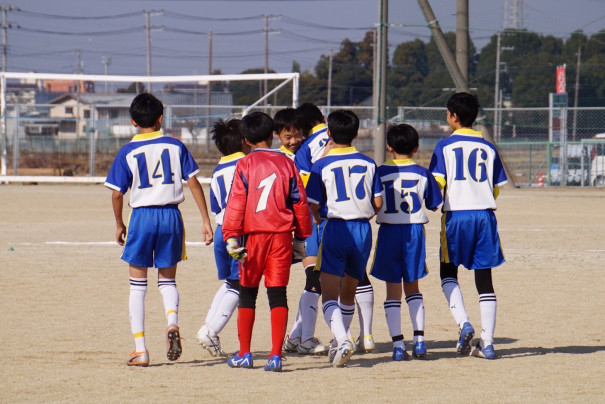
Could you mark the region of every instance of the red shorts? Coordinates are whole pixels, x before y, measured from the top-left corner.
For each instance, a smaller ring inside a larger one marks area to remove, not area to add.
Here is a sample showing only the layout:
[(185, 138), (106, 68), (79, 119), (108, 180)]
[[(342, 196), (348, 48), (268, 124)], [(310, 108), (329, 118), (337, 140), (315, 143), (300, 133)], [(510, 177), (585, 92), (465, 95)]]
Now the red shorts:
[(240, 265), (239, 274), (240, 282), (241, 286), (248, 287), (258, 287), (261, 279), (264, 273), (266, 287), (280, 287), (287, 286), (289, 281), (290, 269), (292, 262), (292, 233), (253, 233), (248, 235), (245, 245), (248, 256), (243, 264)]

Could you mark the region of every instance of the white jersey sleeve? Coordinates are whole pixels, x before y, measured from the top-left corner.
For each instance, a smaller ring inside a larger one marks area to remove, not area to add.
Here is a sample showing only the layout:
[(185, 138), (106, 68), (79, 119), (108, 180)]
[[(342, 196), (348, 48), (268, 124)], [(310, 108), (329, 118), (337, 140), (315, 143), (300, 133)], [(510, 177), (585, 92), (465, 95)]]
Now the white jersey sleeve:
[(215, 220), (216, 224), (221, 225), (223, 221), (224, 211), (227, 205), (228, 198), (232, 184), (237, 162), (245, 156), (244, 153), (238, 152), (222, 158), (219, 162), (212, 175), (210, 187), (210, 203), (211, 211), (216, 215)]

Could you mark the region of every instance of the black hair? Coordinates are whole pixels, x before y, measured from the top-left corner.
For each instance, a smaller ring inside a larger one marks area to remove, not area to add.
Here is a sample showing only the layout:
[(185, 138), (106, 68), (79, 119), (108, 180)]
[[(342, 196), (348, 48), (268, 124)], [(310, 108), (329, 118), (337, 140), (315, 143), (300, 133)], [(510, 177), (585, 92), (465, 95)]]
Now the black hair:
[(219, 150), (225, 156), (242, 151), (242, 142), (243, 138), (240, 131), (240, 120), (236, 119), (224, 120), (220, 119), (213, 124), (211, 132), (212, 134), (212, 139)]
[(356, 114), (349, 110), (336, 110), (329, 114), (328, 119), (328, 128), (330, 132), (330, 135), (334, 143), (342, 145), (351, 143), (356, 136), (359, 128), (359, 120)]
[(479, 104), (477, 96), (464, 92), (458, 93), (451, 96), (447, 104), (447, 110), (452, 114), (456, 114), (460, 122), (463, 127), (471, 127), (477, 117), (479, 109)]
[(294, 108), (289, 107), (278, 111), (275, 115), (273, 119), (274, 123), (274, 131), (279, 135), (283, 130), (292, 131), (298, 129), (303, 130), (303, 127), (299, 121), (298, 116)]
[(402, 123), (388, 128), (386, 136), (387, 138), (387, 145), (391, 147), (397, 154), (410, 155), (419, 144), (419, 137), (415, 128), (410, 125)]
[(271, 138), (273, 136), (274, 124), (272, 118), (268, 115), (262, 112), (254, 112), (243, 117), (240, 122), (240, 131), (246, 140), (252, 144), (256, 144)]
[(302, 127), (304, 136), (307, 137), (314, 126), (324, 122), (324, 117), (320, 109), (315, 105), (311, 103), (304, 103), (296, 108), (297, 117)]
[(162, 102), (150, 93), (141, 93), (134, 98), (129, 109), (132, 120), (141, 128), (151, 128), (155, 126), (158, 120), (163, 114), (163, 106)]

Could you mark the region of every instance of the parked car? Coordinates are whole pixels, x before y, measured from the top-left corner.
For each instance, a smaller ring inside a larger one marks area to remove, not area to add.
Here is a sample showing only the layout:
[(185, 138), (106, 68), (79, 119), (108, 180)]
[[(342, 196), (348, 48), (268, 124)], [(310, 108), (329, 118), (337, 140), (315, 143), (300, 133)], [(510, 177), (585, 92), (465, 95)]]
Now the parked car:
[(598, 141), (593, 144), (590, 155), (590, 182), (592, 186), (597, 186), (601, 187), (605, 186), (605, 133), (599, 133), (592, 138)]
[[(586, 164), (586, 153), (583, 144), (566, 144), (567, 173), (566, 185), (587, 185), (588, 173), (588, 167)], [(563, 173), (561, 161), (561, 156), (560, 154), (556, 163), (551, 164), (550, 175), (550, 185), (562, 185), (562, 177)]]

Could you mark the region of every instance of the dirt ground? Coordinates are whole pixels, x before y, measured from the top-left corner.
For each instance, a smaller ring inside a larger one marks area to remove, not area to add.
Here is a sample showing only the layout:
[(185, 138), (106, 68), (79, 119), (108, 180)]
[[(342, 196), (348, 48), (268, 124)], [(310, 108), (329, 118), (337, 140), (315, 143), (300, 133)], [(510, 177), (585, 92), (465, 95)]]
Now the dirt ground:
[[(439, 213), (431, 213), (427, 231), (427, 262), (431, 272), (420, 284), (425, 301), (428, 361), (393, 362), (382, 302), (385, 296), (384, 284), (374, 279), (375, 303), (373, 335), (377, 344), (376, 353), (354, 355), (346, 368), (331, 368), (326, 357), (288, 355), (283, 374), (263, 371), (269, 349), (269, 321), (266, 295), (261, 287), (252, 346), (256, 368), (249, 370), (228, 368), (225, 359), (213, 358), (195, 342), (195, 336), (218, 286), (212, 249), (201, 244), (200, 228), (201, 220), (188, 189), (182, 209), (186, 221), (189, 259), (179, 265), (177, 281), (181, 298), (179, 320), (183, 337), (183, 355), (177, 363), (166, 360), (162, 302), (151, 270), (147, 300), (146, 333), (152, 364), (147, 368), (128, 368), (125, 363), (133, 345), (128, 318), (128, 266), (119, 259), (121, 248), (113, 242), (114, 226), (109, 191), (100, 185), (0, 185), (0, 263), (0, 305), (3, 309), (0, 337), (1, 402), (328, 402), (542, 402), (605, 402), (605, 319), (604, 313), (605, 193), (602, 189), (504, 189), (498, 201), (497, 217), (507, 263), (494, 271), (494, 284), (499, 301), (495, 345), (499, 358), (493, 361), (455, 355), (456, 327), (440, 289), (438, 266)], [(478, 300), (471, 271), (461, 269), (460, 281), (474, 328), (480, 329)], [(289, 289), (290, 329), (305, 279), (301, 264), (293, 266)], [(231, 353), (238, 348), (234, 316), (220, 336), (225, 350)], [(316, 335), (326, 343), (330, 338), (329, 330), (320, 314)], [(402, 309), (404, 335), (408, 341), (413, 335), (405, 303)], [(356, 317), (353, 323), (353, 335), (359, 332)]]

